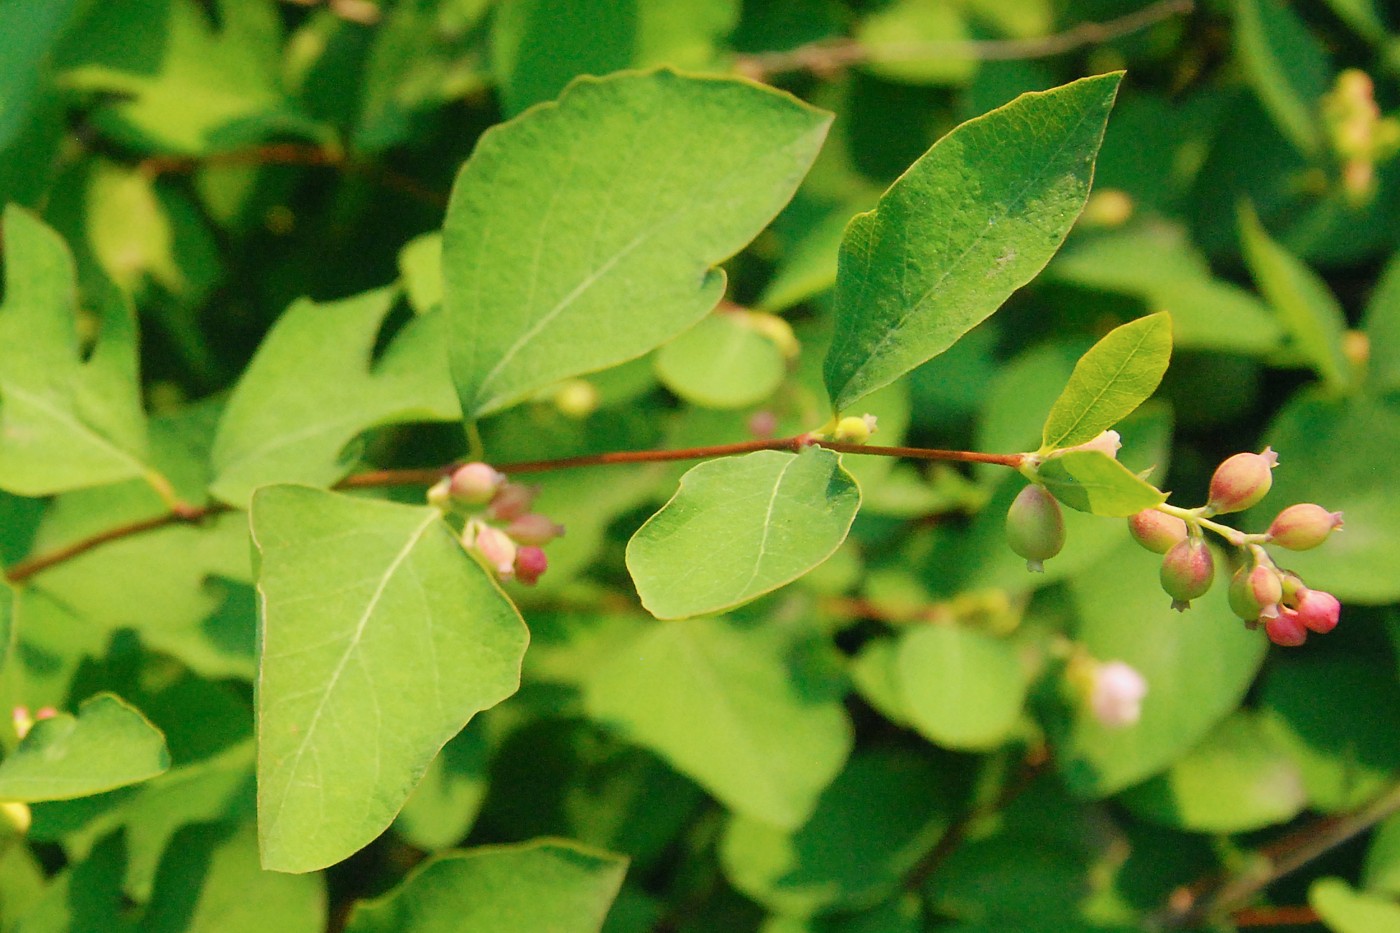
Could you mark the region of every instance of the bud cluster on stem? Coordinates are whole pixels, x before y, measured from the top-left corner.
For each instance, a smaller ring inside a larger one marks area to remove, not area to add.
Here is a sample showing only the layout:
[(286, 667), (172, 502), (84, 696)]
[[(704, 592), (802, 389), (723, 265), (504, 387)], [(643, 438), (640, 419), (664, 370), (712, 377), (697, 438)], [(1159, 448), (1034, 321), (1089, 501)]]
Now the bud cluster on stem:
[(547, 517), (531, 511), (539, 487), (510, 482), (505, 475), (484, 463), (472, 462), (459, 467), (428, 490), (427, 496), (429, 503), (446, 512), (462, 514), (465, 518), (460, 539), (463, 546), (502, 579), (513, 579), (525, 585), (534, 585), (549, 564), (542, 547), (564, 533), (564, 528)]

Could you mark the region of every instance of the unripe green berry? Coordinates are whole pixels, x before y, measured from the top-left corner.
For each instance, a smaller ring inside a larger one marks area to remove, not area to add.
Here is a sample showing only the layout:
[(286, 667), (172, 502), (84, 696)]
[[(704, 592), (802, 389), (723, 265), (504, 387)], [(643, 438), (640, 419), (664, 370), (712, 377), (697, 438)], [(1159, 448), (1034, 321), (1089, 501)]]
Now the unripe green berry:
[(1129, 529), (1134, 539), (1143, 547), (1150, 551), (1160, 554), (1165, 554), (1174, 546), (1187, 538), (1188, 530), (1185, 522), (1178, 517), (1166, 514), (1155, 509), (1146, 509), (1128, 518)]
[(1279, 612), (1278, 606), (1283, 596), (1282, 580), (1274, 568), (1264, 564), (1242, 566), (1232, 577), (1228, 593), (1230, 607), (1237, 616), (1247, 622), (1254, 622), (1262, 617), (1271, 618)]
[(1210, 551), (1204, 540), (1198, 537), (1190, 537), (1169, 549), (1164, 558), (1160, 573), (1160, 580), (1163, 590), (1173, 599), (1172, 608), (1182, 612), (1189, 607), (1190, 601), (1205, 594), (1213, 582), (1214, 562)]
[(1229, 457), (1217, 467), (1210, 484), (1208, 507), (1213, 513), (1228, 513), (1242, 511), (1259, 502), (1270, 490), (1272, 479), (1271, 472), (1278, 460), (1276, 453), (1267, 447), (1261, 454), (1242, 453)]
[(452, 499), (458, 502), (470, 505), (480, 505), (489, 502), (507, 478), (484, 462), (470, 462), (459, 467), (452, 473), (449, 484), (449, 492)]
[(1011, 505), (1006, 517), (1006, 531), (1009, 545), (1015, 553), (1026, 559), (1028, 571), (1043, 572), (1043, 562), (1059, 553), (1065, 543), (1065, 532), (1062, 513), (1059, 504), (1043, 486), (1029, 485), (1021, 491)]
[(860, 417), (850, 416), (840, 419), (832, 433), (833, 440), (840, 443), (859, 444), (865, 444), (876, 429), (876, 417), (868, 414)]
[(1307, 550), (1318, 546), (1324, 542), (1333, 530), (1343, 527), (1342, 512), (1330, 512), (1321, 506), (1311, 503), (1301, 503), (1286, 507), (1273, 521), (1268, 530), (1270, 542), (1286, 549), (1296, 551)]

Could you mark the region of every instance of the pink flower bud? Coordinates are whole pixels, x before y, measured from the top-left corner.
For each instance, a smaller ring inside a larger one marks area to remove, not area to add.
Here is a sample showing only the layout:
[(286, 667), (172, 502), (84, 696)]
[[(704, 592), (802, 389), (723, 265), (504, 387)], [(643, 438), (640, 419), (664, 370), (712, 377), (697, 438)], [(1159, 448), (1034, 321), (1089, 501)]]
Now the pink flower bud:
[(503, 578), (508, 578), (513, 574), (517, 551), (516, 543), (500, 529), (486, 525), (478, 525), (472, 548)]
[(1272, 478), (1271, 471), (1277, 464), (1277, 454), (1267, 447), (1261, 454), (1243, 453), (1233, 455), (1220, 464), (1213, 475), (1210, 485), (1209, 509), (1216, 513), (1228, 513), (1242, 511), (1262, 500), (1271, 487)]
[(556, 523), (545, 516), (530, 512), (515, 519), (506, 527), (506, 533), (519, 544), (534, 546), (546, 544), (565, 533), (564, 526)]
[(1043, 572), (1043, 561), (1059, 553), (1065, 541), (1065, 529), (1059, 504), (1047, 490), (1038, 485), (1028, 485), (1018, 495), (1011, 505), (1006, 518), (1006, 531), (1009, 545), (1015, 553), (1026, 559), (1028, 571)]
[(769, 410), (760, 410), (751, 415), (747, 422), (748, 431), (753, 437), (762, 439), (771, 438), (775, 433), (779, 423), (777, 415)]
[(1286, 549), (1296, 551), (1307, 550), (1318, 546), (1324, 542), (1332, 531), (1343, 527), (1342, 512), (1330, 512), (1321, 506), (1310, 503), (1301, 503), (1287, 507), (1276, 516), (1268, 530), (1270, 542)]
[(1131, 534), (1138, 543), (1148, 550), (1164, 555), (1175, 545), (1186, 539), (1188, 533), (1186, 523), (1178, 517), (1166, 514), (1155, 509), (1146, 509), (1130, 517), (1128, 523)]
[(1295, 609), (1298, 618), (1307, 629), (1320, 634), (1330, 632), (1338, 624), (1341, 606), (1336, 597), (1325, 591), (1310, 589), (1302, 589), (1297, 595)]
[(533, 586), (547, 569), (548, 563), (546, 555), (541, 548), (530, 545), (526, 545), (519, 548), (516, 554), (514, 568), (516, 578), (520, 583)]
[(472, 462), (463, 465), (453, 472), (450, 481), (449, 490), (453, 499), (464, 504), (477, 505), (485, 504), (493, 498), (505, 480), (505, 476), (483, 462)]
[(1280, 646), (1291, 647), (1302, 645), (1305, 641), (1307, 636), (1307, 630), (1297, 612), (1285, 607), (1280, 611), (1279, 615), (1267, 621), (1265, 627), (1269, 639)]
[(1282, 581), (1277, 571), (1271, 566), (1261, 563), (1242, 567), (1233, 575), (1228, 592), (1230, 607), (1235, 614), (1246, 622), (1256, 621), (1261, 618), (1271, 618), (1277, 615), (1283, 595)]
[(1190, 601), (1205, 594), (1213, 583), (1214, 564), (1212, 555), (1204, 540), (1198, 537), (1189, 537), (1171, 548), (1164, 557), (1160, 573), (1160, 581), (1163, 589), (1173, 599), (1172, 608), (1182, 612), (1189, 607)]
[(1141, 717), (1141, 703), (1147, 692), (1148, 686), (1141, 674), (1128, 664), (1120, 661), (1111, 661), (1099, 665), (1095, 670), (1090, 695), (1090, 708), (1095, 720), (1108, 727), (1121, 727), (1136, 723)]
[(539, 491), (539, 487), (530, 485), (507, 482), (497, 490), (488, 507), (488, 514), (496, 520), (510, 522), (528, 513)]
[(1054, 455), (1062, 454), (1072, 451), (1097, 451), (1115, 459), (1118, 451), (1122, 446), (1120, 433), (1115, 430), (1106, 430), (1087, 442), (1068, 448), (1056, 451)]

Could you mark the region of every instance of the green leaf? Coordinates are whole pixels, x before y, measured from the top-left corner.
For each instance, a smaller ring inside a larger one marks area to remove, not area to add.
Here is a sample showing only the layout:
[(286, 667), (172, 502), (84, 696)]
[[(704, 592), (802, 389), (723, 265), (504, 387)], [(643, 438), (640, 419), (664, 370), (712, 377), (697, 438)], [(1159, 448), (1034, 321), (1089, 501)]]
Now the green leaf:
[(262, 869), (259, 865), (256, 827), (251, 821), (233, 825), (189, 825), (174, 835), (156, 876), (151, 900), (140, 927), (147, 933), (316, 933), (325, 930), (328, 910), (324, 878), (316, 875), (289, 875)]
[(40, 898), (14, 928), (21, 933), (74, 933), (79, 930), (101, 930), (105, 933), (142, 933), (141, 925), (128, 915), (121, 888), (125, 854), (124, 840), (121, 834), (113, 833), (104, 838), (84, 857), (74, 862), (52, 879)]
[(0, 671), (3, 671), (10, 652), (14, 644), (13, 622), (14, 600), (14, 592), (9, 583), (0, 578)]
[(1248, 832), (1293, 819), (1308, 802), (1300, 771), (1280, 743), (1274, 740), (1254, 713), (1239, 711), (1221, 723), (1206, 738), (1166, 772), (1126, 791), (1119, 799), (1137, 814), (1171, 826), (1196, 832), (1223, 833)]
[(1400, 390), (1400, 252), (1396, 252), (1390, 259), (1366, 306), (1363, 329), (1368, 339), (1370, 351), (1366, 375), (1368, 388), (1377, 393), (1386, 393)]
[(465, 415), (474, 419), (514, 404), (556, 381), (636, 358), (684, 331), (715, 307), (725, 288), (725, 274), (714, 266), (746, 245), (789, 199), (821, 146), (831, 117), (779, 92), (738, 80), (694, 78), (661, 71), (578, 81), (554, 104), (543, 105), (486, 132), (457, 178), (444, 227), (443, 262), (453, 370)]
[(479, 810), (489, 784), (488, 770), (490, 750), (483, 732), (477, 725), (483, 720), (476, 720), (446, 744), (406, 802), (394, 823), (395, 831), (418, 849), (433, 851), (450, 847), (466, 836)]
[(773, 633), (740, 627), (720, 619), (694, 619), (653, 627), (593, 671), (585, 687), (585, 705), (590, 717), (611, 725), (627, 738), (651, 749), (737, 812), (774, 825), (793, 828), (807, 821), (821, 792), (838, 774), (852, 745), (852, 728), (841, 705), (841, 686), (807, 664)]
[(1362, 881), (1366, 889), (1400, 898), (1400, 816), (1393, 814), (1380, 823), (1373, 835), (1367, 852), (1362, 874)]
[(1050, 91), (1025, 94), (1000, 109), (963, 124), (934, 145), (882, 197), (875, 211), (858, 215), (849, 224), (840, 252), (836, 296), (836, 331), (823, 371), (833, 407), (838, 412), (948, 348), (1042, 269), (1060, 245), (1087, 199), (1096, 155), (1122, 73), (1087, 78)]
[(950, 748), (969, 750), (991, 749), (1007, 739), (1021, 715), (1029, 680), (1014, 645), (1004, 639), (957, 625), (939, 624), (920, 626), (901, 636), (896, 663), (899, 686), (911, 724), (931, 741)]
[(477, 712), (498, 703), (517, 689), (527, 633), (519, 614), (484, 568), (466, 554), (437, 511), (279, 484), (258, 490), (250, 512), (255, 545), (260, 553), (261, 665), (257, 688), (259, 819), (264, 867), (282, 871), (309, 871), (344, 859), (387, 827), (442, 746)]
[(46, 76), (48, 58), (68, 23), (77, 4), (77, 0), (12, 0), (0, 6), (0, 34), (7, 38), (0, 46), (0, 87), (4, 87), (4, 95), (0, 100), (0, 150), (8, 147), (23, 130)]
[(1120, 421), (1150, 397), (1165, 374), (1171, 355), (1171, 319), (1166, 313), (1157, 313), (1117, 327), (1104, 337), (1079, 360), (1069, 381), (1053, 406), (1043, 428), (1041, 452), (1078, 445), (1091, 440)]
[(1323, 144), (1323, 133), (1320, 121), (1320, 99), (1330, 83), (1332, 68), (1321, 45), (1295, 11), (1278, 0), (1236, 0), (1237, 48), (1246, 75), (1275, 124), (1300, 152), (1309, 155), (1319, 155)]
[(12, 754), (0, 762), (0, 800), (32, 802), (83, 797), (146, 780), (164, 772), (171, 764), (164, 737), (140, 712), (112, 694), (99, 694), (83, 702), (76, 717), (66, 713), (36, 722)]
[(97, 309), (100, 336), (85, 358), (78, 336), (79, 315), (73, 258), (60, 237), (28, 212), (10, 205), (3, 214), (6, 273), (4, 301), (0, 308), (0, 487), (25, 496), (39, 496), (146, 475), (146, 438), (138, 376), (136, 324), (130, 307), (115, 295), (104, 293)]
[(662, 347), (656, 355), (656, 371), (662, 383), (682, 398), (705, 407), (727, 409), (754, 405), (766, 399), (781, 383), (786, 372), (786, 361), (774, 341), (759, 333), (736, 314), (715, 313)]
[(1316, 880), (1309, 889), (1308, 901), (1328, 928), (1336, 933), (1372, 933), (1400, 928), (1400, 902), (1388, 897), (1355, 891), (1343, 878), (1327, 877)]
[(1161, 557), (1128, 542), (1071, 581), (1071, 593), (1078, 617), (1077, 640), (1096, 660), (1128, 662), (1149, 684), (1138, 723), (1114, 729), (1100, 724), (1083, 703), (1073, 710), (1062, 737), (1055, 744), (1055, 758), (1068, 786), (1078, 795), (1095, 798), (1111, 794), (1161, 771), (1195, 747), (1215, 725), (1236, 709), (1254, 677), (1269, 645), (1262, 632), (1246, 630), (1229, 609), (1223, 579), (1182, 613), (1170, 610), (1170, 599), (1155, 585)]
[(257, 487), (279, 481), (328, 486), (345, 476), (353, 464), (345, 449), (361, 433), (379, 425), (416, 421), (455, 421), (461, 416), (448, 378), (442, 343), (442, 314), (430, 314), (412, 319), (373, 365), (370, 358), (378, 332), (396, 297), (394, 289), (379, 289), (334, 303), (318, 304), (304, 299), (293, 304), (264, 340), (227, 403), (211, 454), (215, 477), (209, 490), (223, 501), (242, 507)]
[(903, 83), (960, 87), (968, 84), (977, 70), (978, 62), (974, 56), (950, 54), (918, 54), (921, 46), (964, 43), (970, 40), (966, 13), (959, 6), (926, 0), (898, 0), (861, 18), (857, 39), (869, 55), (863, 68), (885, 79)]
[(879, 748), (857, 754), (821, 796), (811, 819), (793, 832), (742, 815), (731, 818), (720, 845), (720, 859), (726, 875), (738, 889), (776, 912), (799, 916), (869, 907), (896, 890), (902, 877), (946, 829), (950, 801), (936, 792), (944, 782), (938, 764), (907, 749)]
[(566, 841), (545, 839), (513, 845), (489, 846), (432, 857), (416, 868), (402, 884), (379, 899), (357, 902), (346, 928), (347, 933), (453, 933), (476, 930), (498, 933), (598, 933), (621, 886), (627, 866), (627, 859)]
[(1142, 479), (1112, 457), (1096, 450), (1074, 450), (1051, 456), (1039, 467), (1037, 474), (1043, 484), (1058, 500), (1074, 509), (1106, 517), (1126, 517), (1165, 502), (1168, 496)]
[(1319, 275), (1269, 237), (1252, 208), (1247, 203), (1240, 206), (1240, 226), (1244, 256), (1260, 290), (1279, 315), (1290, 337), (1290, 349), (1333, 390), (1347, 390), (1354, 381), (1351, 365), (1343, 351), (1343, 338), (1347, 325), (1344, 312), (1329, 288)]
[(672, 619), (727, 610), (791, 582), (830, 557), (845, 539), (860, 504), (860, 492), (836, 453), (814, 446), (797, 453), (763, 451), (705, 462), (686, 473), (674, 498), (639, 528), (627, 546), (626, 562), (644, 606), (658, 618)]

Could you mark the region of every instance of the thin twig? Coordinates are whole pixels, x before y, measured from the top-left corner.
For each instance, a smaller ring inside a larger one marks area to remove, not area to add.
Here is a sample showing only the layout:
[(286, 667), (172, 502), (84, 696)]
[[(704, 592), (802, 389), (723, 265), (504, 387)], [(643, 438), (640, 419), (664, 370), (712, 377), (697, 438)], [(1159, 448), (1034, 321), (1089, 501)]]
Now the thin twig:
[(1230, 921), (1237, 927), (1272, 927), (1313, 924), (1319, 922), (1319, 916), (1313, 908), (1303, 905), (1299, 906), (1258, 907), (1242, 908), (1231, 914)]
[(1194, 0), (1160, 0), (1138, 11), (1103, 22), (1082, 22), (1061, 32), (1042, 37), (998, 40), (960, 40), (867, 44), (850, 38), (814, 42), (790, 50), (742, 55), (734, 59), (737, 72), (758, 81), (780, 74), (805, 71), (825, 75), (868, 62), (918, 61), (927, 59), (1018, 60), (1048, 57), (1121, 38), (1172, 17), (1189, 13), (1194, 8)]

